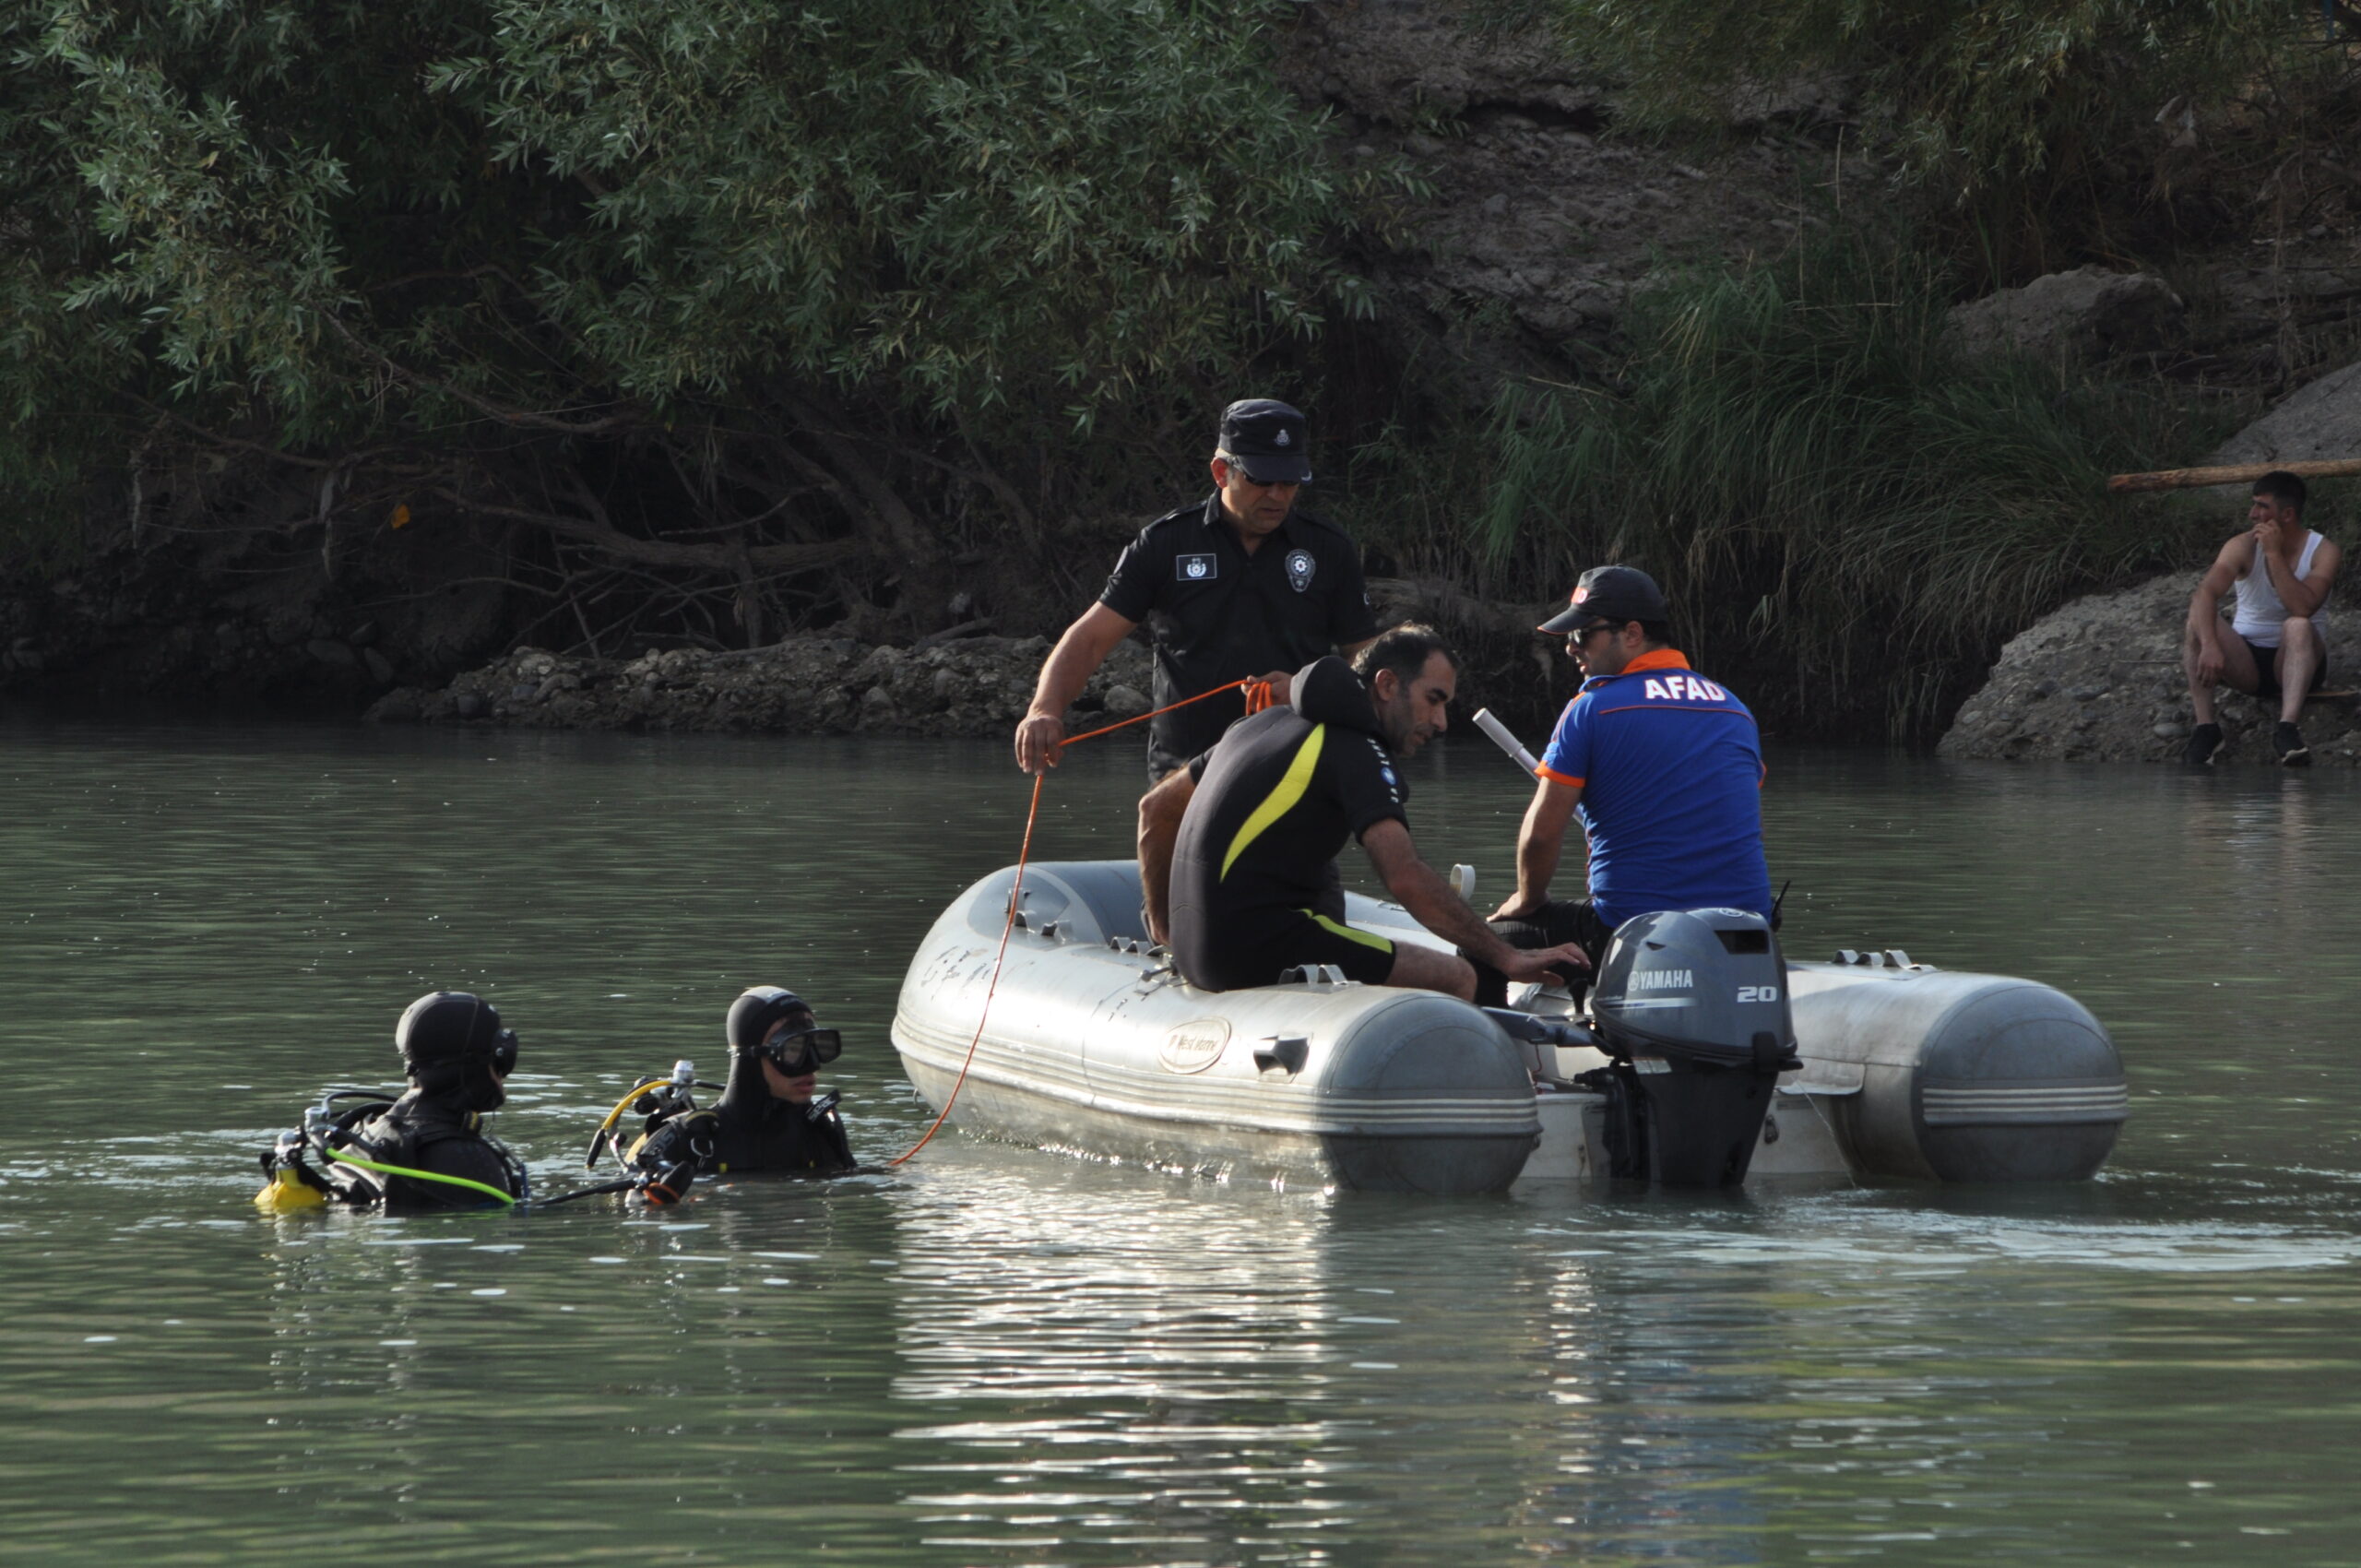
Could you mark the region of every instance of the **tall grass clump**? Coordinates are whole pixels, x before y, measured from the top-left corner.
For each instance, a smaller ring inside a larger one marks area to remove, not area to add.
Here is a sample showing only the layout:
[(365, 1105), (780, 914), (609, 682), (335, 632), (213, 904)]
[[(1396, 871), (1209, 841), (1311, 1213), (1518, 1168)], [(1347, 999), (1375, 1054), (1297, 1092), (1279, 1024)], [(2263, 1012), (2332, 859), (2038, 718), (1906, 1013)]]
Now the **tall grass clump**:
[(1631, 303), (1628, 362), (1615, 387), (1511, 386), (1494, 408), (1495, 482), (1476, 530), (1489, 554), (1548, 564), (1553, 583), (1595, 562), (1626, 561), (1659, 576), (1692, 656), (1757, 682), (1758, 704), (1793, 731), (1925, 739), (1987, 666), (2001, 640), (2067, 599), (2185, 557), (2202, 522), (2106, 496), (2106, 475), (2187, 456), (2191, 436), (2163, 388), (2084, 379), (2058, 362), (1960, 354), (1944, 333), (1948, 292), (1940, 267), (1888, 236), (1832, 232), (1776, 262), (1668, 268)]

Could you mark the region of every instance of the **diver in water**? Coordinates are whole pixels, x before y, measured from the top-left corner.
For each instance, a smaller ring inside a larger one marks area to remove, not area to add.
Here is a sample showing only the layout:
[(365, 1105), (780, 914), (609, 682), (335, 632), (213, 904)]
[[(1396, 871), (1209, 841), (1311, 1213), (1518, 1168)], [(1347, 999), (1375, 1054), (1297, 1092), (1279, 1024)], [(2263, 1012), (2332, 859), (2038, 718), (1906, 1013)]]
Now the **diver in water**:
[(267, 1208), (290, 1208), (324, 1201), (410, 1210), (464, 1207), (523, 1199), (528, 1189), (522, 1162), (482, 1131), (482, 1117), (504, 1101), (504, 1080), (516, 1064), (518, 1042), (492, 1004), (469, 992), (437, 992), (420, 998), (405, 1011), (395, 1035), (409, 1087), (392, 1102), (377, 1099), (334, 1115), (332, 1095), (308, 1117), (304, 1129), (285, 1136), (262, 1160), (272, 1180), (256, 1199)]
[(842, 1048), (838, 1030), (819, 1028), (811, 1007), (793, 992), (768, 986), (749, 989), (731, 1005), (726, 1024), (731, 1067), (720, 1099), (710, 1108), (695, 1109), (677, 1088), (668, 1097), (658, 1085), (658, 1111), (624, 1158), (639, 1170), (659, 1173), (644, 1189), (652, 1202), (675, 1198), (687, 1185), (662, 1173), (677, 1171), (685, 1176), (767, 1171), (826, 1177), (857, 1170), (834, 1092), (815, 1097), (817, 1067), (836, 1059)]

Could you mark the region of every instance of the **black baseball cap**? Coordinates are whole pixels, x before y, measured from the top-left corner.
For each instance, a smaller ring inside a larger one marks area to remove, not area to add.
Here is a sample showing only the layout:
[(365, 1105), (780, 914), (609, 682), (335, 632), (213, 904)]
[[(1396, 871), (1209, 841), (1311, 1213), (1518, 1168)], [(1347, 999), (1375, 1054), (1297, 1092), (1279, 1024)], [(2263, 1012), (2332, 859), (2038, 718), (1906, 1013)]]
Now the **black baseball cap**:
[(1234, 402), (1224, 410), (1220, 423), (1219, 449), (1237, 458), (1249, 479), (1258, 484), (1307, 483), (1312, 480), (1304, 415), (1294, 407), (1275, 400), (1256, 398)]
[(1572, 592), (1569, 608), (1536, 628), (1542, 633), (1560, 636), (1601, 624), (1620, 625), (1631, 621), (1666, 622), (1670, 614), (1658, 586), (1652, 577), (1637, 569), (1619, 565), (1601, 565), (1584, 572)]

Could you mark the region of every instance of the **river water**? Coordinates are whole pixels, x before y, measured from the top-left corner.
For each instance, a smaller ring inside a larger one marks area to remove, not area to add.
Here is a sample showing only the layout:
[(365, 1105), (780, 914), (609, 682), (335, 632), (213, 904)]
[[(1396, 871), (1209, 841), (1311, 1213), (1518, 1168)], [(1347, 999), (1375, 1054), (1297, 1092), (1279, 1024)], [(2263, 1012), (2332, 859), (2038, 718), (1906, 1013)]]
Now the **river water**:
[[(0, 1050), (13, 1109), (0, 1161), (0, 1561), (163, 1564), (386, 1556), (400, 1562), (1021, 1564), (1961, 1562), (2299, 1563), (2355, 1562), (2361, 1216), (2354, 1019), (2361, 1015), (2361, 797), (2351, 776), (1982, 766), (1833, 754), (1776, 754), (1765, 804), (1775, 879), (1791, 878), (1789, 952), (1890, 945), (1941, 966), (2026, 974), (2072, 991), (2112, 1028), (2130, 1070), (2135, 1116), (2101, 1179), (2066, 1189), (1957, 1190), (1812, 1182), (1724, 1197), (1525, 1188), (1489, 1201), (1411, 1200), (1219, 1184), (943, 1137), (896, 1174), (710, 1186), (655, 1217), (600, 1200), (513, 1217), (257, 1216), (255, 1153), (326, 1085), (387, 1079), (398, 1012), (433, 985), (484, 991), (524, 1041), (500, 1132), (550, 1193), (578, 1181), (587, 1129), (635, 1075), (685, 1055), (718, 1075), (722, 1013), (746, 983), (795, 985), (850, 1042), (836, 1073), (862, 1156), (882, 1163), (924, 1125), (885, 1039), (903, 963), (935, 911), (961, 885), (1013, 858), (1026, 793), (996, 743), (586, 737), (468, 731), (46, 726), (0, 725)], [(1523, 784), (1487, 746), (1453, 744), (1409, 766), (1420, 847), (1503, 889)], [(1136, 747), (1101, 742), (1052, 778), (1036, 853), (1053, 858), (1127, 853)]]

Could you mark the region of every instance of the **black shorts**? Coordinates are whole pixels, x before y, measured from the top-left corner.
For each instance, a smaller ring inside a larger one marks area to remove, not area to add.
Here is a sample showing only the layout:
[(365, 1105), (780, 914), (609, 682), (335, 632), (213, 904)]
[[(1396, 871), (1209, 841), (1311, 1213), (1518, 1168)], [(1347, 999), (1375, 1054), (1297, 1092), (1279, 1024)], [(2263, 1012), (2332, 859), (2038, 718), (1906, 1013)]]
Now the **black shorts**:
[[(1592, 958), (1593, 968), (1570, 977), (1572, 992), (1579, 999), (1587, 986), (1613, 937), (1614, 930), (1597, 914), (1589, 897), (1578, 900), (1548, 901), (1535, 915), (1523, 919), (1489, 921), (1492, 929), (1511, 948), (1531, 950), (1573, 943)], [(1492, 967), (1471, 957), (1478, 977), (1477, 1001), (1481, 1005), (1506, 1006), (1506, 976)]]
[[(2242, 637), (2254, 659), (2260, 683), (2254, 695), (2260, 701), (2269, 701), (2283, 695), (2283, 688), (2278, 679), (2277, 660), (2282, 649), (2262, 647)], [(2307, 688), (2307, 695), (2320, 689), (2325, 683), (2328, 660), (2323, 647), (2320, 659), (2313, 673)]]
[(1220, 992), (1274, 984), (1287, 971), (1303, 965), (1330, 965), (1341, 969), (1347, 979), (1368, 984), (1385, 984), (1394, 967), (1394, 945), (1390, 940), (1307, 909), (1287, 909), (1245, 921), (1225, 921), (1219, 934), (1174, 932), (1176, 958), (1181, 974), (1199, 989)]

